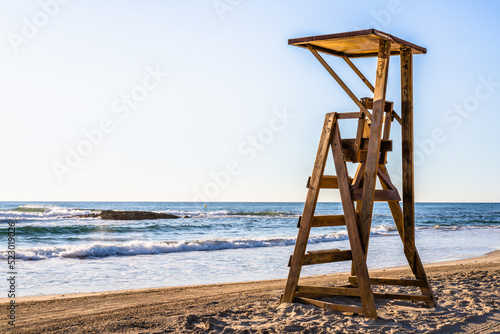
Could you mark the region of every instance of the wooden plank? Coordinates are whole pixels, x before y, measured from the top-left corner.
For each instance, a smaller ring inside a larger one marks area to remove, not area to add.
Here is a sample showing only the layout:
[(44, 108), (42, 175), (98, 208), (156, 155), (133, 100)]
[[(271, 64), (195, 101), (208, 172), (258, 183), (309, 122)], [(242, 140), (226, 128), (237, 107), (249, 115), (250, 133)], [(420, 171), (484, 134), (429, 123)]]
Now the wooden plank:
[(369, 280), (368, 267), (367, 269), (365, 253), (361, 244), (360, 235), (358, 229), (357, 218), (350, 192), (350, 185), (348, 179), (348, 174), (346, 164), (343, 158), (341, 139), (338, 124), (335, 124), (333, 131), (333, 136), (331, 148), (333, 154), (335, 167), (339, 181), (339, 187), (346, 223), (353, 261), (352, 260), (356, 275), (359, 280), (360, 295), (363, 306), (363, 313), (365, 317), (372, 318), (376, 318), (377, 314), (373, 294)]
[[(323, 175), (320, 182), (320, 188), (333, 189), (337, 189), (339, 188), (337, 175), (335, 176)], [(348, 178), (349, 182), (352, 182), (352, 178)]]
[(383, 109), (385, 105), (385, 100), (387, 83), (387, 79), (390, 54), (389, 56), (390, 45), (390, 41), (381, 41), (379, 47), (379, 52), (376, 76), (374, 97), (372, 122), (370, 128), (370, 137), (366, 162), (362, 198), (361, 210), (359, 217), (360, 235), (363, 249), (366, 257), (368, 246), (370, 232), (374, 198), (375, 194), (376, 178), (380, 153), (382, 124)]
[(369, 111), (363, 106), (359, 100), (347, 86), (334, 71), (318, 53), (312, 46), (308, 45), (308, 48), (311, 52), (329, 73), (337, 82), (341, 87), (354, 102), (366, 116), (367, 118), (371, 120), (371, 115)]
[[(320, 182), (319, 187), (325, 189), (338, 189), (338, 183), (337, 176), (325, 175), (324, 174), (321, 178)], [(306, 188), (310, 188), (311, 186), (311, 177), (309, 177), (307, 183)], [(352, 178), (350, 178), (350, 181), (352, 181)]]
[(352, 62), (345, 54), (342, 57), (344, 60), (351, 68), (360, 78), (372, 92), (374, 92), (374, 88), (372, 84), (369, 81), (362, 73)]
[[(426, 286), (426, 281), (422, 279), (402, 279), (386, 278), (382, 278), (370, 277), (370, 281), (372, 285), (386, 285), (409, 286), (415, 286), (417, 287)], [(357, 284), (357, 277), (353, 276), (352, 276), (350, 277), (349, 278), (349, 282), (355, 284)]]
[(334, 262), (347, 261), (352, 260), (352, 255), (350, 250), (338, 250), (332, 249), (334, 250), (325, 250), (322, 252), (312, 253), (314, 252), (309, 252), (305, 254), (303, 260), (302, 265), (310, 265), (330, 263)]
[(346, 224), (344, 215), (323, 215), (321, 216), (314, 216), (311, 225), (311, 227), (318, 227), (337, 226), (345, 226)]
[(361, 112), (346, 112), (342, 113), (338, 113), (337, 119), (359, 119), (365, 115)]
[[(437, 305), (436, 300), (434, 296), (427, 276), (424, 267), (417, 251), (414, 243), (408, 247), (404, 247), (404, 253), (411, 269), (416, 278), (424, 280), (426, 283), (424, 287), (420, 287), (421, 291), (424, 295), (431, 295), (432, 301), (425, 303), (429, 307), (434, 307)], [(401, 207), (398, 202), (388, 202), (389, 207), (399, 233), (401, 240), (404, 241), (403, 220), (403, 212)], [(384, 173), (390, 180), (388, 172), (385, 166), (381, 165), (380, 167)], [(383, 182), (381, 182), (382, 187), (387, 190), (387, 185)], [(415, 251), (410, 251), (413, 249)]]
[(320, 182), (319, 187), (325, 189), (338, 189), (338, 180), (336, 176), (324, 175), (321, 178)]
[(358, 288), (335, 287), (315, 286), (304, 286), (298, 285), (296, 292), (306, 294), (312, 294), (328, 296), (335, 296), (339, 295), (346, 296), (359, 296), (360, 293)]
[(411, 49), (401, 49), (401, 96), (402, 130), (402, 157), (403, 195), (403, 232), (404, 238), (403, 242), (404, 246), (410, 253), (414, 251), (412, 247), (415, 239), (414, 232), (415, 221), (414, 200), (414, 173), (413, 130), (413, 93), (412, 54)]
[[(359, 289), (355, 288), (330, 287), (314, 286), (298, 286), (296, 292), (302, 296), (307, 296), (307, 295), (319, 297), (320, 296), (345, 296), (358, 297), (360, 294)], [(374, 293), (374, 298), (387, 299), (407, 300), (414, 301), (430, 301), (432, 296), (428, 295), (420, 295), (401, 293)]]
[(332, 137), (333, 129), (336, 124), (337, 113), (325, 114), (325, 119), (320, 140), (311, 178), (311, 186), (308, 190), (302, 217), (293, 255), (291, 260), (289, 273), (284, 292), (282, 302), (293, 302), (295, 291), (300, 275), (304, 254), (306, 249), (310, 231), (310, 227), (315, 210), (318, 198), (320, 181), (323, 174)]
[(347, 305), (335, 304), (321, 301), (303, 297), (296, 297), (295, 301), (300, 303), (312, 305), (326, 309), (334, 311), (343, 312), (347, 312), (357, 314), (362, 314), (364, 310), (360, 307), (351, 305)]
[(337, 253), (341, 251), (341, 250), (337, 248), (332, 248), (334, 249), (328, 249), (314, 250), (308, 251), (308, 254), (316, 255), (323, 254)]
[(367, 156), (367, 151), (365, 150), (360, 151), (357, 159), (355, 159), (355, 156), (354, 151), (350, 150), (345, 150), (344, 152), (346, 160), (346, 162), (361, 163), (362, 163), (366, 162)]
[[(360, 143), (360, 146), (356, 147), (356, 139), (343, 139), (343, 143), (344, 153), (346, 161), (353, 162), (365, 162), (367, 158), (367, 150), (369, 141), (368, 138), (363, 138)], [(380, 152), (385, 154), (387, 152), (392, 150), (392, 140), (382, 140), (380, 147)], [(356, 148), (360, 148), (357, 154), (356, 153)]]
[[(345, 220), (344, 215), (323, 215), (319, 216), (313, 216), (313, 218), (310, 226), (313, 227), (324, 227), (341, 226), (345, 226)], [(297, 228), (300, 228), (300, 225), (302, 217), (303, 216), (299, 216), (298, 222), (297, 224)]]
[[(401, 200), (401, 199), (397, 190), (375, 190), (373, 201), (395, 201), (397, 202)], [(352, 192), (352, 196), (353, 200), (357, 201), (361, 201), (362, 199), (363, 192), (363, 188), (359, 189), (354, 189)]]
[[(355, 148), (355, 140), (357, 139), (353, 139), (349, 138), (350, 139), (342, 139), (342, 148), (346, 150), (354, 150)], [(392, 140), (384, 139), (380, 141), (380, 151), (392, 151)], [(369, 138), (362, 138), (360, 142), (360, 150), (368, 150), (369, 146)]]

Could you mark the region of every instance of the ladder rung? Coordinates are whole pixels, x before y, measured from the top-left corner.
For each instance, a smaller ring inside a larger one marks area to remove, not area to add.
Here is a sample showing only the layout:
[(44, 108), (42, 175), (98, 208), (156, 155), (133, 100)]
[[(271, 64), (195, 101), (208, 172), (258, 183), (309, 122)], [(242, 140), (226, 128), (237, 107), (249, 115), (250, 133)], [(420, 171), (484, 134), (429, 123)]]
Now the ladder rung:
[[(328, 249), (326, 250), (309, 251), (304, 255), (302, 265), (310, 265), (328, 263), (335, 262), (352, 260), (352, 255), (351, 250)], [(290, 255), (288, 266), (291, 267), (292, 255)]]
[[(319, 187), (325, 189), (339, 189), (337, 176), (323, 175), (320, 180), (320, 182)], [(307, 183), (306, 188), (310, 188), (310, 185), (311, 177), (309, 177)], [(353, 179), (349, 177), (348, 181), (350, 185)]]
[(337, 189), (339, 188), (337, 176), (335, 176), (323, 175), (320, 180), (320, 188), (333, 189)]
[(329, 254), (335, 252), (340, 252), (340, 249), (334, 248), (336, 249), (332, 249), (316, 250), (312, 250), (307, 252), (307, 253), (312, 255)]
[[(374, 199), (372, 200), (377, 201), (400, 201), (401, 199), (397, 190), (375, 190)], [(356, 189), (352, 191), (352, 200), (357, 201), (363, 200), (362, 199), (363, 188), (360, 189)]]
[(335, 296), (339, 295), (346, 296), (360, 296), (359, 288), (336, 287), (312, 286), (304, 286), (298, 285), (297, 288), (296, 293), (304, 294), (323, 295), (331, 295)]
[(352, 260), (352, 254), (350, 250), (343, 250), (334, 249), (330, 250), (326, 250), (321, 252), (309, 252), (306, 254), (304, 256), (302, 265), (308, 265), (328, 263), (335, 262)]
[(342, 226), (346, 225), (345, 219), (345, 215), (324, 215), (322, 216), (313, 216), (311, 227), (315, 227), (334, 226)]
[(346, 112), (344, 113), (338, 113), (337, 115), (337, 119), (358, 119), (363, 117), (363, 112)]
[(335, 304), (308, 298), (300, 297), (296, 297), (294, 301), (305, 304), (308, 304), (335, 311), (344, 312), (349, 312), (358, 314), (362, 314), (362, 307), (355, 306), (351, 305), (347, 305)]
[[(388, 285), (409, 286), (413, 286), (424, 287), (427, 285), (425, 280), (423, 279), (404, 279), (382, 278), (378, 278), (370, 277), (370, 283), (373, 285)], [(350, 277), (349, 278), (349, 282), (355, 284), (357, 284), (357, 277), (353, 276), (352, 276)]]

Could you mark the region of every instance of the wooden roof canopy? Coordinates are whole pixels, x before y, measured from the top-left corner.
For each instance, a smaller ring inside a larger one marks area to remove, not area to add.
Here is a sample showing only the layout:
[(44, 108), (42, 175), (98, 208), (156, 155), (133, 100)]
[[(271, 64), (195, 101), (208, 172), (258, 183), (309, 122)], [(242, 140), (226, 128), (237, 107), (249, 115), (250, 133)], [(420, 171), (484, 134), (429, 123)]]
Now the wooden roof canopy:
[(378, 54), (380, 40), (384, 39), (391, 41), (390, 55), (400, 55), (400, 48), (410, 48), (413, 54), (424, 54), (427, 52), (426, 48), (414, 44), (386, 33), (373, 29), (360, 30), (342, 33), (297, 38), (288, 40), (287, 44), (305, 48), (309, 45), (318, 51), (332, 55), (342, 57), (376, 57)]

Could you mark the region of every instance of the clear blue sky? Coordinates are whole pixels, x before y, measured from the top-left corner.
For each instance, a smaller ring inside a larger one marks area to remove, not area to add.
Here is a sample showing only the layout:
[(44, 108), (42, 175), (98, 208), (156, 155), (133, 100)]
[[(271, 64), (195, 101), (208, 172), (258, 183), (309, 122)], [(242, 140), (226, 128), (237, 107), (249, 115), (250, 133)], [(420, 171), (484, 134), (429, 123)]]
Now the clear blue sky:
[[(427, 48), (429, 53), (414, 57), (416, 168), (416, 196), (418, 201), (500, 201), (500, 184), (498, 138), (500, 85), (499, 3), (462, 1), (251, 1), (245, 0), (189, 1), (64, 0), (15, 1), (1, 0), (0, 25), (0, 137), (2, 161), (0, 165), (0, 200), (181, 201), (303, 201), (306, 195), (305, 182), (311, 172), (325, 112), (355, 111), (356, 107), (308, 51), (287, 45), (289, 38), (349, 31), (373, 27)], [(360, 98), (370, 93), (340, 59), (327, 59)], [(391, 57), (388, 97), (399, 111), (399, 58)], [(399, 176), (399, 125), (394, 125), (395, 151), (389, 155), (391, 173), (396, 182)], [(365, 59), (356, 63), (372, 82), (375, 74), (374, 59)], [(333, 191), (320, 199), (339, 199)]]

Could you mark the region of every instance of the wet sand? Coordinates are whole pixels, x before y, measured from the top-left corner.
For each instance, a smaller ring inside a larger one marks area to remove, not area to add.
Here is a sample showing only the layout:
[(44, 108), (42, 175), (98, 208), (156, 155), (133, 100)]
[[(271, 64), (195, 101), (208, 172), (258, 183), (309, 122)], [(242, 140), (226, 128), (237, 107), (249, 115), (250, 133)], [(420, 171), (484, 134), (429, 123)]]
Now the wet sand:
[[(288, 333), (381, 333), (500, 333), (500, 250), (481, 257), (426, 265), (426, 269), (439, 304), (437, 308), (425, 308), (422, 303), (390, 300), (377, 300), (378, 319), (374, 320), (323, 310), (316, 307), (297, 304), (283, 304), (278, 307), (278, 300), (285, 284), (285, 280), (276, 280), (121, 291), (97, 293), (27, 297), (16, 299), (16, 328), (6, 324), (8, 299), (0, 299), (0, 308), (4, 314), (0, 324), (0, 332), (17, 333)], [(301, 284), (328, 285), (346, 284), (349, 273), (342, 273), (301, 278)], [(411, 272), (406, 268), (388, 268), (369, 271), (372, 277), (412, 278)], [(390, 292), (400, 291), (393, 287)], [(388, 291), (388, 287), (379, 291)]]

